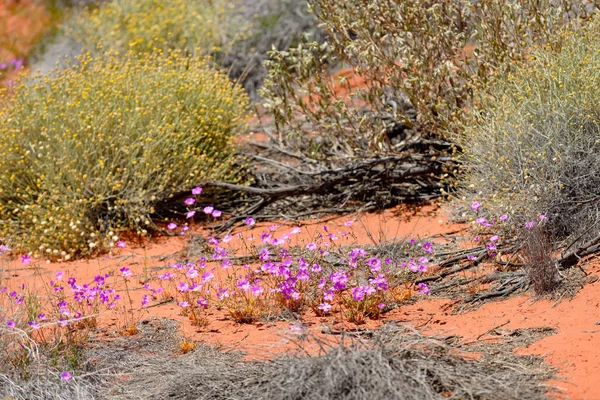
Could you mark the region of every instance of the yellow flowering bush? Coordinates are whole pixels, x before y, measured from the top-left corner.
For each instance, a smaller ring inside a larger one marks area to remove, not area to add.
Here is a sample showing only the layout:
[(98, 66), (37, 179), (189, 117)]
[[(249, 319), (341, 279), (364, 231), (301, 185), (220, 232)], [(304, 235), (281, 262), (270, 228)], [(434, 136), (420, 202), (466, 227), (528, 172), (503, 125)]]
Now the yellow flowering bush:
[(0, 115), (0, 238), (28, 252), (67, 258), (112, 246), (118, 230), (131, 229), (143, 234), (152, 227), (153, 204), (172, 193), (207, 179), (239, 180), (233, 165), (236, 134), (244, 120), (249, 101), (242, 88), (230, 82), (227, 76), (209, 67), (202, 59), (185, 56), (180, 52), (172, 52), (167, 56), (151, 55), (124, 59), (111, 54), (99, 58), (83, 57), (70, 69), (18, 83)]
[(464, 162), (466, 168), (463, 195), (468, 204), (474, 199), (481, 202), (491, 215), (508, 214), (515, 228), (523, 227), (528, 221), (537, 220), (539, 215), (548, 219), (545, 229), (557, 239), (571, 239), (585, 240), (600, 234), (600, 227), (597, 223), (600, 204), (600, 19), (596, 17), (582, 28), (574, 27), (556, 32), (556, 40), (561, 46), (538, 46), (531, 50), (527, 62), (516, 64), (512, 73), (491, 85), (489, 91), (479, 96), (474, 119), (469, 125), (462, 143), (465, 150)]
[(194, 55), (212, 55), (226, 51), (233, 42), (249, 32), (250, 27), (247, 22), (234, 12), (235, 2), (223, 0), (113, 0), (95, 8), (91, 8), (75, 14), (65, 28), (66, 34), (81, 44), (85, 50), (93, 52), (108, 49), (121, 52), (145, 53), (159, 50), (182, 49)]

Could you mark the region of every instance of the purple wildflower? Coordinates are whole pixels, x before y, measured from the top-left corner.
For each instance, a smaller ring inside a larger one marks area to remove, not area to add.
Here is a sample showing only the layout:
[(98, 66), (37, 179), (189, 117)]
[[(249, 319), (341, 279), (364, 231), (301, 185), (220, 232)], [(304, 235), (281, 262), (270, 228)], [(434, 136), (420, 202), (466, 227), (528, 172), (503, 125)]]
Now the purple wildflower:
[(419, 293), (426, 295), (429, 295), (430, 291), (430, 288), (424, 283), (420, 283), (416, 286), (418, 286), (418, 289)]
[(533, 229), (535, 226), (536, 225), (534, 221), (528, 221), (530, 222), (526, 222), (524, 226), (525, 226), (525, 228), (529, 229)]
[(132, 273), (130, 269), (126, 267), (119, 268), (121, 273), (124, 278), (128, 278), (132, 276)]
[(199, 298), (196, 303), (202, 307), (207, 307), (208, 305), (208, 300), (203, 298)]
[(329, 303), (325, 302), (318, 306), (318, 309), (325, 313), (328, 313), (332, 306)]
[(428, 242), (426, 242), (423, 244), (423, 248), (426, 253), (428, 253), (428, 254), (433, 252), (433, 247), (432, 243)]
[(72, 375), (67, 371), (60, 373), (60, 375), (61, 379), (67, 381), (72, 379)]
[(210, 206), (206, 206), (208, 207), (204, 207), (203, 211), (206, 215), (210, 215), (214, 211), (214, 207)]

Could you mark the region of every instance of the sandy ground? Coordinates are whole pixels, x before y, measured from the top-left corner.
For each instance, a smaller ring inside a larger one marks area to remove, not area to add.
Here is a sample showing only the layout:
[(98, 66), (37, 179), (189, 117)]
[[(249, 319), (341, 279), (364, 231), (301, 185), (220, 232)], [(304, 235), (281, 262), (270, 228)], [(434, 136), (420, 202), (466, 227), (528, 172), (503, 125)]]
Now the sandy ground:
[[(377, 327), (384, 323), (394, 322), (413, 325), (426, 334), (453, 334), (462, 336), (465, 342), (481, 339), (491, 339), (498, 334), (519, 328), (552, 327), (557, 334), (545, 337), (527, 348), (518, 349), (518, 353), (539, 355), (558, 370), (559, 379), (549, 383), (560, 388), (565, 397), (576, 399), (600, 399), (600, 325), (600, 282), (590, 282), (573, 298), (560, 301), (536, 300), (525, 294), (501, 301), (488, 303), (473, 311), (452, 313), (453, 300), (423, 298), (410, 305), (403, 306), (388, 313), (380, 321), (370, 321), (360, 328)], [(264, 358), (295, 349), (294, 339), (290, 334), (290, 322), (264, 322), (252, 324), (236, 324), (223, 311), (215, 310), (208, 312), (208, 326), (201, 328), (192, 326), (187, 319), (179, 315), (179, 308), (171, 302), (146, 309), (140, 318), (167, 317), (181, 321), (181, 331), (188, 338), (246, 351), (249, 358)], [(42, 277), (37, 276), (32, 267), (23, 267), (16, 261), (4, 265), (5, 274), (10, 271), (12, 282), (38, 282), (42, 279), (47, 280), (58, 270), (65, 271), (70, 276), (77, 276), (80, 280), (91, 279), (97, 274), (127, 266), (137, 274), (143, 274), (145, 269), (159, 269), (175, 261), (188, 242), (188, 237), (154, 238), (143, 246), (130, 245), (118, 254), (83, 261), (40, 264)], [(418, 237), (450, 235), (464, 230), (464, 226), (449, 224), (446, 216), (433, 206), (417, 210), (397, 209), (354, 218), (355, 244), (369, 244), (382, 238)], [(305, 315), (301, 323), (312, 332), (325, 337), (321, 332), (323, 327), (332, 324), (334, 317), (317, 318), (313, 315)], [(310, 238), (314, 232), (323, 228), (324, 222), (310, 222), (303, 226), (303, 233), (297, 240), (301, 242)], [(105, 315), (100, 328), (107, 336), (115, 332), (113, 316)], [(343, 228), (343, 223), (352, 218), (344, 217), (330, 220), (325, 223), (331, 231)], [(590, 276), (600, 273), (600, 262), (592, 261), (583, 267)], [(285, 232), (292, 228), (288, 225), (279, 227), (276, 232)], [(142, 292), (134, 290), (133, 295), (137, 304)], [(258, 234), (263, 228), (258, 226), (253, 230)], [(346, 324), (347, 329), (355, 328)]]

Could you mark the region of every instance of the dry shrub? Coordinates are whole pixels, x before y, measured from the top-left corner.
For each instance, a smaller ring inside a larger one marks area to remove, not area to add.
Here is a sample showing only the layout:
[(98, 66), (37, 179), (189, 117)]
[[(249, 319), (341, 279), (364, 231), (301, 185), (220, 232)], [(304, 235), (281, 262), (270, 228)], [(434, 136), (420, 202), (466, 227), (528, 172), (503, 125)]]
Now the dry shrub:
[(556, 287), (559, 282), (559, 276), (557, 266), (552, 256), (553, 247), (546, 237), (541, 227), (539, 226), (523, 233), (522, 241), (523, 243), (523, 249), (522, 253), (525, 263), (525, 271), (536, 294), (540, 295), (551, 291)]
[(204, 180), (240, 180), (234, 161), (236, 134), (244, 119), (248, 101), (243, 89), (231, 83), (225, 75), (209, 67), (204, 61), (175, 52), (166, 57), (150, 56), (125, 59), (108, 54), (98, 58), (83, 57), (77, 66), (60, 72), (51, 77), (41, 77), (20, 83), (0, 116), (0, 237), (20, 250), (53, 257), (69, 257), (111, 247), (120, 229), (131, 229), (142, 235), (153, 228), (151, 220), (155, 204), (175, 191), (189, 188)]
[(318, 41), (323, 36), (314, 16), (308, 13), (306, 0), (241, 0), (237, 12), (249, 23), (249, 33), (234, 43), (219, 63), (224, 69), (228, 70), (230, 78), (237, 80), (242, 84), (252, 98), (256, 99), (258, 95), (258, 90), (262, 85), (268, 70), (261, 64), (268, 58), (268, 52), (273, 49), (280, 50), (286, 50), (297, 45), (302, 35), (310, 32)]
[[(117, 399), (141, 398), (150, 399), (270, 399), (357, 399), (445, 399), (545, 399), (549, 388), (540, 383), (552, 377), (551, 371), (538, 360), (525, 360), (511, 354), (510, 348), (496, 349), (478, 360), (468, 360), (455, 354), (457, 348), (437, 338), (428, 338), (406, 328), (390, 326), (381, 332), (374, 332), (375, 340), (358, 343), (345, 337), (346, 345), (318, 342), (324, 353), (318, 356), (281, 356), (269, 361), (244, 362), (239, 354), (221, 351), (211, 346), (197, 346), (195, 350), (180, 357), (174, 357), (167, 351), (156, 349), (173, 347), (173, 340), (161, 340), (167, 332), (162, 328), (151, 343), (143, 332), (132, 347), (130, 339), (123, 338), (92, 349), (93, 357), (102, 361), (100, 365), (109, 365), (128, 374), (130, 378), (110, 397)], [(486, 349), (477, 349), (482, 354)]]
[[(310, 0), (310, 7), (328, 35), (325, 44), (305, 41), (293, 50), (272, 52), (264, 93), (267, 107), (275, 116), (282, 143), (308, 157), (324, 159), (333, 155), (356, 157), (370, 153), (415, 151), (436, 152), (445, 148), (433, 139), (447, 139), (450, 133), (462, 132), (465, 109), (470, 108), (474, 91), (485, 86), (496, 76), (502, 76), (525, 57), (527, 48), (536, 44), (554, 42), (555, 33), (566, 20), (586, 19), (591, 9), (581, 2), (546, 0), (501, 1), (493, 0), (472, 1), (468, 0), (411, 1), (399, 2), (385, 0), (363, 1)], [(347, 77), (331, 78), (330, 66), (341, 64), (354, 68), (358, 78), (364, 82), (364, 88), (354, 88)], [(390, 131), (409, 131), (398, 146), (390, 146)], [(410, 135), (421, 134), (421, 148), (411, 146)], [(465, 52), (465, 48), (474, 45), (476, 49)], [(342, 95), (336, 88), (340, 86), (345, 89)], [(372, 116), (364, 111), (371, 110)]]
[(236, 2), (221, 0), (111, 0), (98, 6), (76, 11), (71, 19), (67, 20), (64, 33), (81, 45), (84, 51), (99, 54), (109, 49), (123, 54), (131, 53), (138, 54), (176, 49), (184, 50), (190, 54), (203, 56), (225, 54), (235, 41), (247, 35), (249, 31), (249, 22), (233, 13)]
[(578, 242), (600, 235), (600, 226), (597, 222), (600, 214), (600, 100), (600, 56), (597, 45), (600, 39), (600, 20), (596, 17), (582, 29), (570, 29), (557, 33), (557, 41), (562, 43), (560, 47), (545, 46), (533, 48), (527, 63), (517, 66), (509, 76), (494, 83), (487, 93), (482, 94), (474, 122), (469, 125), (464, 141), (466, 174), (463, 183), (465, 200), (469, 203), (475, 197), (484, 204), (483, 209), (490, 217), (508, 213), (513, 230), (539, 214), (546, 214), (550, 220), (545, 227), (551, 241)]

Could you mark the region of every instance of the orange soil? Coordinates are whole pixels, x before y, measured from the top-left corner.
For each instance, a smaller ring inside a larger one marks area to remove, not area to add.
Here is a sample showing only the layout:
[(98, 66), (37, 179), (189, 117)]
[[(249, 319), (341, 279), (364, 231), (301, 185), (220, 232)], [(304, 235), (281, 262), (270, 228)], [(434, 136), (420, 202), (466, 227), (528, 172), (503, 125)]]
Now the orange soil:
[[(16, 57), (21, 58), (26, 58), (31, 52), (38, 41), (51, 27), (51, 19), (46, 9), (41, 2), (33, 0), (2, 0), (0, 3), (0, 63), (6, 62)], [(12, 71), (4, 76), (4, 80), (14, 80), (22, 71)], [(4, 82), (0, 80), (0, 88)]]
[[(543, 355), (547, 362), (558, 368), (561, 380), (549, 382), (564, 391), (565, 396), (576, 399), (600, 399), (600, 326), (595, 324), (600, 318), (600, 283), (587, 284), (573, 299), (556, 303), (545, 300), (535, 301), (525, 294), (503, 301), (488, 303), (476, 310), (459, 314), (451, 314), (452, 300), (422, 299), (411, 305), (407, 305), (387, 313), (380, 321), (370, 321), (359, 328), (373, 328), (392, 321), (409, 324), (420, 328), (426, 333), (444, 333), (461, 335), (466, 342), (477, 339), (481, 335), (486, 339), (486, 332), (509, 321), (502, 329), (541, 327), (553, 327), (558, 333), (544, 338), (527, 348), (519, 349), (518, 353)], [(210, 310), (207, 314), (208, 325), (200, 329), (179, 314), (179, 308), (173, 302), (147, 308), (141, 318), (168, 317), (180, 321), (182, 333), (188, 338), (248, 352), (248, 358), (263, 358), (294, 350), (298, 341), (287, 322), (240, 324), (233, 322), (223, 310)], [(156, 270), (177, 260), (177, 253), (185, 249), (187, 237), (153, 238), (144, 248), (131, 245), (116, 255), (81, 261), (41, 264), (43, 279), (48, 281), (57, 270), (65, 271), (68, 276), (76, 276), (79, 282), (90, 280), (97, 274), (127, 266), (137, 275), (143, 275), (144, 269)], [(357, 244), (369, 244), (382, 238), (446, 235), (464, 230), (465, 226), (448, 223), (447, 216), (433, 206), (412, 211), (405, 207), (355, 218), (353, 229), (355, 236), (351, 241)], [(313, 221), (303, 226), (303, 231), (295, 241), (300, 244), (310, 241), (316, 231), (322, 231), (325, 224), (330, 232), (349, 229), (343, 225), (350, 217), (338, 217), (325, 222)], [(318, 337), (334, 342), (338, 338), (320, 333), (324, 326), (341, 327), (335, 316), (319, 318), (313, 315), (305, 315), (302, 321), (303, 326)], [(4, 268), (4, 276), (15, 283), (39, 281), (31, 267), (23, 267), (16, 260)], [(101, 330), (108, 336), (114, 334), (116, 321), (112, 315), (106, 314), (101, 320)], [(600, 262), (593, 262), (583, 267), (589, 273), (600, 273)], [(142, 295), (139, 281), (132, 293), (134, 303), (138, 305)], [(267, 223), (243, 234), (259, 236)], [(280, 235), (292, 229), (289, 225), (279, 227), (275, 232)], [(319, 349), (314, 343), (308, 343), (308, 352)], [(353, 329), (354, 325), (345, 323), (345, 329)]]

